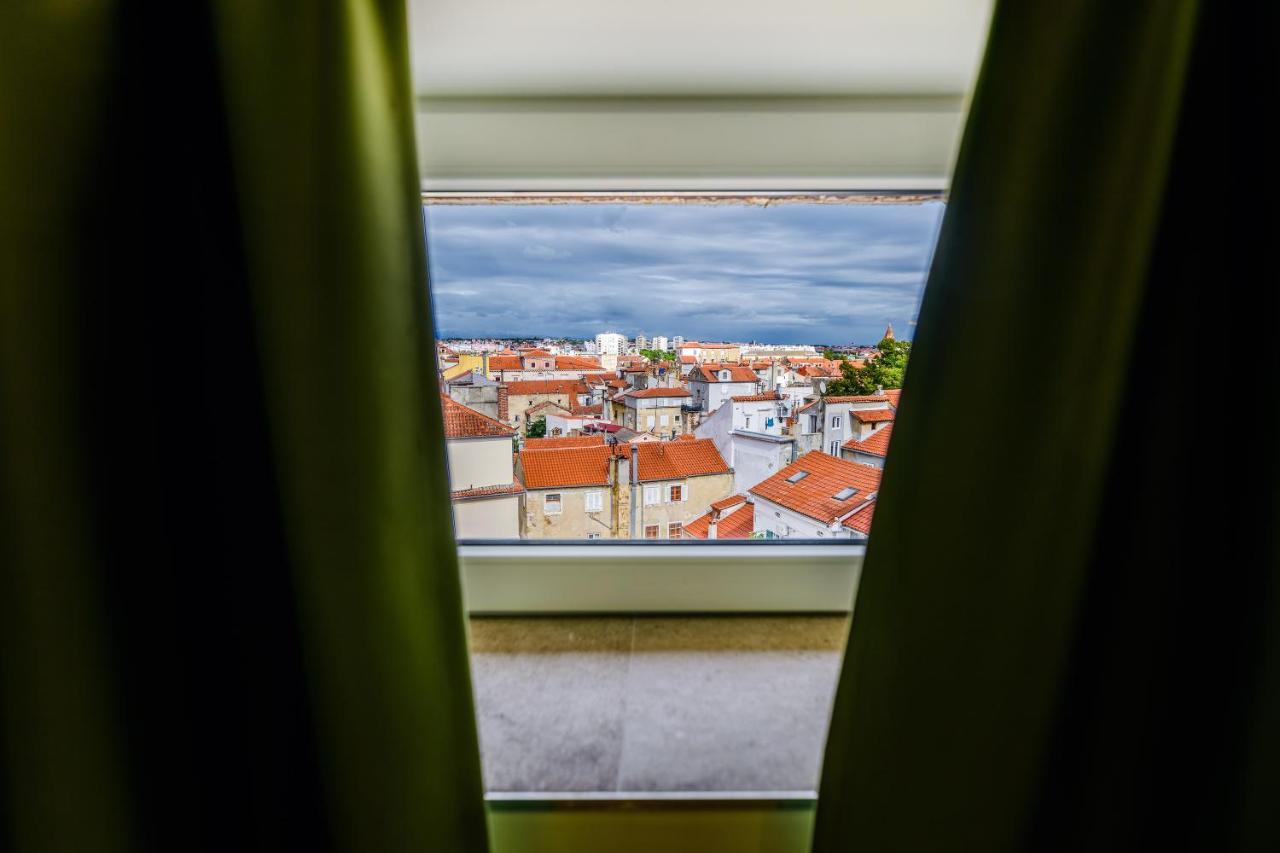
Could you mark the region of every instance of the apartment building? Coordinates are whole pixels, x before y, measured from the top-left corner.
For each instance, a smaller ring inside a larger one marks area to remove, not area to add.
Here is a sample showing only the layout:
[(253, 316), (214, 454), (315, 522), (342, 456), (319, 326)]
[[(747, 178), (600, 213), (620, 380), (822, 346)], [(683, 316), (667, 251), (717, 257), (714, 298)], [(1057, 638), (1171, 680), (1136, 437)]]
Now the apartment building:
[(478, 538), (519, 538), (524, 488), (515, 476), (512, 455), (512, 441), (515, 430), (444, 395), (442, 399), (443, 416), (455, 533), (459, 539)]

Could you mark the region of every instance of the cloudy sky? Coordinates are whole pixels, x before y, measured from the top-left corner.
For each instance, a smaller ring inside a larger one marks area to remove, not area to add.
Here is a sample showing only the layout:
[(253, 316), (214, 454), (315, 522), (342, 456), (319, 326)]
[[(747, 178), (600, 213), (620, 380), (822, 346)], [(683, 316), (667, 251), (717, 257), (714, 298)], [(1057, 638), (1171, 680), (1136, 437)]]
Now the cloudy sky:
[(890, 321), (899, 337), (910, 338), (943, 206), (937, 202), (915, 205), (652, 206), (648, 205), (480, 206), (430, 206), (425, 210), (437, 332), (443, 337), (504, 336), (590, 337), (604, 331), (701, 339), (787, 343), (875, 343)]

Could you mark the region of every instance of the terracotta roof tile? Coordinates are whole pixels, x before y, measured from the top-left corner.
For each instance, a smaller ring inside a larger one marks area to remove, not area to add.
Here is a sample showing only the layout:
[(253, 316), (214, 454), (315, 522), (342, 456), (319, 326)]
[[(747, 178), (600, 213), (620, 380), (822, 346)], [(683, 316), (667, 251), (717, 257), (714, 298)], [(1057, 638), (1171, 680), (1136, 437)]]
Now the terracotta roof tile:
[(452, 491), (450, 496), (454, 500), (463, 500), (495, 496), (522, 494), (525, 490), (523, 486), (518, 480), (510, 484)]
[[(879, 489), (881, 469), (836, 458), (820, 451), (811, 451), (749, 490), (750, 493), (825, 524), (829, 524), (857, 508)], [(834, 496), (849, 486), (857, 491), (847, 500), (837, 500)], [(807, 476), (792, 483), (787, 479), (801, 472), (807, 472)]]
[(850, 411), (850, 416), (862, 423), (877, 423), (894, 420), (895, 415), (893, 410), (889, 408), (884, 408), (880, 409), (855, 409)]
[(589, 447), (577, 447), (525, 450), (521, 451), (519, 456), (525, 484), (530, 489), (567, 488), (609, 484), (609, 462), (614, 453), (610, 446), (601, 444)]
[(600, 446), (604, 445), (604, 437), (598, 434), (590, 436), (566, 436), (525, 439), (524, 450), (541, 450), (559, 448)]
[(570, 356), (555, 356), (555, 369), (560, 370), (568, 370), (601, 371), (601, 363), (596, 359), (588, 357)]
[(710, 503), (711, 510), (722, 510), (745, 502), (749, 499), (744, 495), (740, 494), (736, 494), (729, 497)]
[[(754, 529), (754, 504), (749, 503), (717, 521), (717, 539), (750, 539)], [(684, 525), (683, 535), (690, 538), (707, 539), (712, 512), (708, 512)]]
[(539, 379), (537, 380), (514, 380), (505, 383), (509, 395), (555, 394), (586, 394), (585, 382), (575, 379)]
[(868, 438), (862, 440), (850, 439), (841, 446), (844, 449), (881, 457), (887, 456), (888, 448), (892, 433), (893, 424), (891, 423), (873, 432)]
[(865, 506), (843, 521), (842, 526), (851, 529), (856, 530), (864, 534), (869, 534), (877, 501), (868, 501)]
[(776, 392), (752, 395), (746, 395), (732, 396), (731, 400), (735, 402), (753, 402), (776, 401), (781, 399), (781, 395)]
[(491, 355), (488, 360), (488, 367), (490, 371), (513, 370), (522, 370), (523, 366), (522, 359), (518, 356)]
[(878, 402), (889, 404), (890, 400), (888, 396), (884, 395), (873, 395), (831, 395), (825, 398), (828, 403), (851, 403)]
[[(759, 381), (759, 377), (748, 367), (740, 365), (716, 365), (704, 364), (691, 373), (691, 379), (704, 381), (712, 383), (727, 382), (744, 382), (755, 383)], [(719, 379), (719, 372), (723, 370), (728, 370), (731, 376), (726, 380)]]
[(463, 405), (446, 396), (442, 396), (445, 438), (486, 437), (509, 437), (515, 435), (515, 430), (502, 423), (479, 412)]
[(635, 445), (639, 454), (638, 461), (638, 477), (641, 482), (678, 479), (691, 476), (726, 473), (730, 470), (723, 460), (712, 439), (695, 439), (691, 441), (639, 443)]
[(636, 389), (625, 392), (623, 396), (637, 398), (685, 397), (693, 396), (688, 390), (681, 388), (648, 388), (646, 389)]

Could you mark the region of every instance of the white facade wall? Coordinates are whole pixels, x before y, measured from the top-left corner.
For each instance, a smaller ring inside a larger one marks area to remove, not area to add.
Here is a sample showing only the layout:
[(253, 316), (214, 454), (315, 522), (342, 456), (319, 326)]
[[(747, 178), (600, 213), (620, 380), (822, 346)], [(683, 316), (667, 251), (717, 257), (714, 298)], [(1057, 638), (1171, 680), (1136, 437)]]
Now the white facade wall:
[(854, 539), (861, 540), (866, 538), (861, 534), (837, 524), (836, 530), (816, 520), (800, 514), (755, 495), (753, 499), (755, 503), (754, 532), (765, 538), (811, 539), (818, 538)]
[(616, 356), (624, 353), (627, 347), (627, 340), (623, 335), (615, 333), (602, 333), (597, 335), (595, 339), (596, 345), (596, 351), (600, 354), (608, 354)]
[(780, 442), (761, 437), (757, 438), (741, 433), (732, 433), (730, 437), (730, 455), (724, 458), (733, 467), (736, 493), (745, 494), (748, 490), (794, 461), (792, 457), (794, 445), (791, 441)]
[(455, 536), (459, 539), (520, 539), (520, 520), (519, 495), (506, 495), (497, 497), (477, 498), (453, 502)]
[(666, 351), (669, 349), (668, 344), (668, 338), (664, 336), (655, 336), (651, 339), (649, 348), (656, 350)]
[(447, 455), (451, 490), (455, 491), (511, 484), (514, 480), (512, 454), (512, 439), (507, 437), (453, 439), (447, 440)]

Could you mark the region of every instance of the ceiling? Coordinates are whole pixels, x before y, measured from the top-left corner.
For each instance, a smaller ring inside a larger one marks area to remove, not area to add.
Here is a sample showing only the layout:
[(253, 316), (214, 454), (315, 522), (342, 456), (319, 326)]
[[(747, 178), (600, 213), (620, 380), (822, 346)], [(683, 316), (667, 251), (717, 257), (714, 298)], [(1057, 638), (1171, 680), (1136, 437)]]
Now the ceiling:
[(522, 0), (409, 0), (414, 87), (419, 99), (419, 145), (424, 187), (439, 189), (657, 188), (892, 187), (920, 188), (945, 184), (985, 37), (992, 0)]

